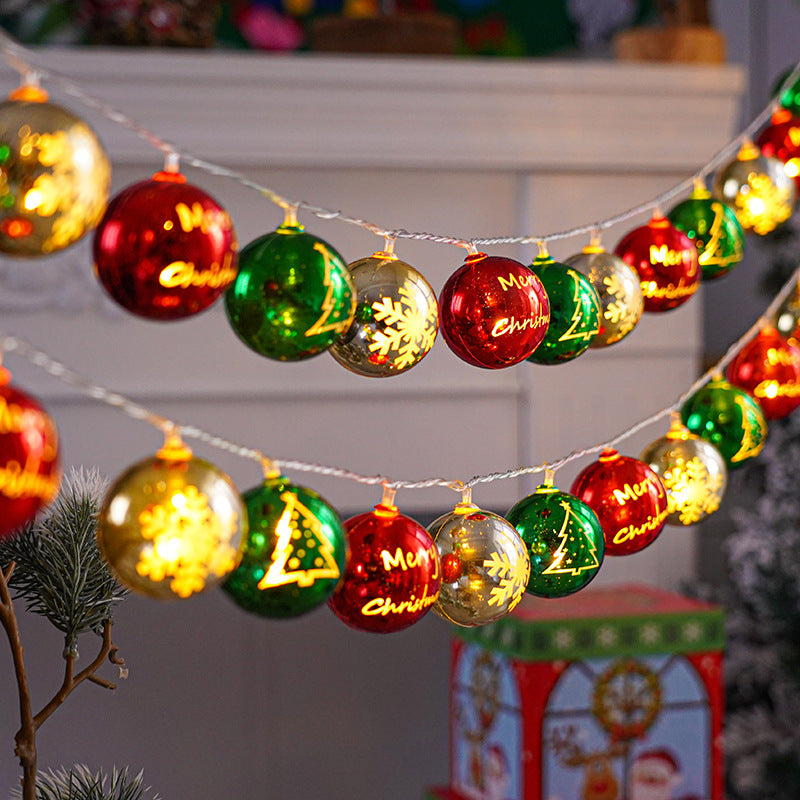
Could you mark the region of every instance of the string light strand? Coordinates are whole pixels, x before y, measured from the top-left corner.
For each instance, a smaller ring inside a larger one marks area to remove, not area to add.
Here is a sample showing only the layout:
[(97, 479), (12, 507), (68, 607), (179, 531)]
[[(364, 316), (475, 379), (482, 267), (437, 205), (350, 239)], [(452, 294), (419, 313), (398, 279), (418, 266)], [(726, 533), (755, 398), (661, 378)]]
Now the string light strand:
[[(33, 74), (51, 81), (69, 95), (113, 122), (129, 130), (168, 157), (178, 154), (183, 162), (212, 175), (232, 180), (258, 193), (281, 208), (292, 206), (302, 209), (321, 219), (334, 220), (359, 227), (378, 236), (446, 244), (468, 249), (477, 246), (490, 246), (534, 243), (540, 241), (554, 241), (603, 230), (649, 212), (691, 189), (697, 180), (701, 180), (733, 155), (741, 144), (768, 121), (777, 103), (773, 98), (741, 132), (722, 148), (694, 174), (652, 199), (623, 212), (603, 220), (544, 235), (540, 234), (469, 239), (426, 231), (412, 232), (402, 228), (394, 229), (379, 225), (364, 219), (302, 201), (292, 200), (236, 171), (198, 157), (167, 141), (114, 107), (88, 93), (81, 87), (56, 71), (37, 64), (34, 54), (0, 28), (0, 57), (10, 66), (25, 76)], [(782, 83), (777, 93), (777, 98), (800, 77), (800, 62), (798, 62)]]
[(394, 489), (425, 489), (440, 487), (463, 491), (478, 485), (549, 471), (554, 472), (575, 460), (617, 445), (644, 429), (677, 411), (687, 399), (725, 368), (760, 329), (771, 321), (780, 306), (800, 281), (799, 265), (753, 325), (729, 347), (725, 354), (690, 386), (675, 402), (636, 423), (610, 439), (588, 447), (576, 450), (553, 462), (514, 468), (506, 471), (474, 476), (471, 480), (451, 479), (437, 477), (414, 481), (392, 479), (382, 475), (364, 475), (345, 468), (267, 456), (260, 450), (241, 445), (192, 425), (184, 425), (164, 417), (129, 399), (90, 380), (18, 337), (0, 332), (0, 352), (18, 355), (57, 379), (72, 386), (85, 395), (114, 407), (134, 419), (147, 422), (165, 432), (174, 431), (186, 438), (199, 440), (210, 446), (259, 463), (271, 462), (275, 468), (303, 472), (344, 479), (367, 485), (384, 485)]

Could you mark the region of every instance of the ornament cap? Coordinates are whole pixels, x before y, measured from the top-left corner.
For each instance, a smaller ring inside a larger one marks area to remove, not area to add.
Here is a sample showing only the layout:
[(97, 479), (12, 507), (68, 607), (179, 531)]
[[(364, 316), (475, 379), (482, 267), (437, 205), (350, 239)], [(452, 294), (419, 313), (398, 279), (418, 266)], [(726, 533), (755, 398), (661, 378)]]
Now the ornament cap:
[(711, 194), (708, 190), (703, 181), (698, 178), (694, 182), (693, 190), (691, 194), (691, 199), (711, 199)]
[(652, 229), (665, 229), (671, 226), (670, 221), (665, 217), (663, 215), (659, 209), (656, 209), (648, 223), (648, 227)]
[(48, 93), (38, 85), (25, 82), (7, 95), (9, 100), (21, 102), (30, 102), (43, 103), (48, 101), (49, 97)]
[(747, 161), (756, 159), (761, 153), (760, 149), (756, 146), (752, 140), (748, 138), (743, 141), (737, 155), (737, 160), (742, 161)]
[(397, 517), (399, 513), (397, 506), (382, 502), (374, 506), (374, 510), (373, 512), (375, 516), (384, 519), (389, 519)]
[(789, 122), (794, 116), (790, 110), (779, 106), (773, 113), (771, 119), (771, 125), (779, 124)]
[(164, 182), (180, 184), (185, 184), (187, 180), (186, 176), (179, 172), (176, 172), (163, 170), (153, 173), (152, 180), (160, 182)]
[(464, 515), (480, 511), (480, 508), (472, 502), (466, 502), (462, 501), (457, 504), (454, 508), (454, 513), (460, 515)]
[(474, 252), (470, 252), (465, 259), (465, 264), (474, 264), (488, 257), (486, 253), (479, 251)]
[(673, 411), (671, 415), (671, 424), (665, 438), (672, 441), (680, 440), (681, 441), (685, 441), (696, 437), (683, 425), (679, 412)]
[(590, 244), (584, 247), (582, 252), (585, 254), (598, 254), (606, 252), (604, 247), (597, 240), (593, 240)]
[(187, 461), (192, 458), (192, 451), (183, 442), (179, 434), (174, 431), (168, 431), (165, 436), (165, 444), (156, 452), (156, 457), (163, 460), (176, 461)]
[(613, 448), (606, 447), (599, 456), (598, 460), (604, 463), (616, 461), (621, 458), (620, 453)]

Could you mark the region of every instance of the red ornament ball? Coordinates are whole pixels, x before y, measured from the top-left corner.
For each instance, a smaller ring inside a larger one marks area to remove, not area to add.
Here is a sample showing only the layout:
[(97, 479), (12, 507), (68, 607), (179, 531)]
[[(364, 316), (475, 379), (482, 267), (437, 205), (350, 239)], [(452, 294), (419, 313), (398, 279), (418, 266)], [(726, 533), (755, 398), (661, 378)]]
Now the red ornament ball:
[(58, 464), (58, 437), (55, 423), (38, 402), (9, 384), (10, 375), (4, 368), (0, 368), (0, 538), (8, 537), (19, 527), (32, 520), (40, 509), (54, 500), (59, 491), (60, 475)]
[(458, 357), (472, 365), (489, 369), (497, 369), (511, 366), (528, 358), (545, 337), (550, 317), (550, 304), (542, 283), (530, 268), (512, 259), (477, 253), (468, 256), (464, 264), (446, 282), (439, 296), (440, 329), (447, 344)]
[(126, 188), (112, 199), (95, 233), (94, 254), (96, 273), (103, 287), (116, 302), (131, 313), (148, 319), (165, 321), (183, 318), (206, 310), (236, 278), (237, 241), (228, 213), (206, 192), (188, 183), (181, 173), (159, 172), (150, 180), (143, 181)]
[(646, 463), (634, 458), (620, 455), (615, 449), (605, 449), (598, 460), (584, 469), (577, 477), (570, 491), (595, 512), (603, 529), (606, 547), (606, 555), (628, 555), (642, 550), (654, 541), (665, 525), (668, 512), (668, 498), (665, 488), (657, 474)]
[(431, 609), (438, 596), (441, 583), (441, 567), (437, 547), (426, 530), (414, 520), (399, 513), (395, 506), (381, 503), (371, 512), (355, 516), (344, 523), (349, 540), (351, 554), (342, 583), (329, 601), (330, 607), (343, 622), (356, 629), (378, 633), (389, 633), (401, 630), (415, 623)]
[(774, 327), (766, 326), (742, 349), (730, 365), (727, 374), (729, 382), (753, 396), (768, 419), (776, 419), (788, 416), (800, 403), (800, 348), (781, 335)]
[(648, 224), (630, 231), (618, 244), (615, 250), (616, 255), (635, 269), (639, 276), (645, 301), (644, 308), (645, 312), (664, 312), (677, 307), (687, 301), (696, 291), (700, 282), (700, 274), (697, 249), (689, 237), (670, 223), (671, 221), (656, 213)]
[(784, 163), (786, 173), (795, 180), (798, 189), (800, 192), (800, 118), (796, 117), (787, 109), (781, 108), (772, 115), (770, 125), (762, 131), (756, 141), (756, 145), (760, 148), (763, 155), (776, 158)]

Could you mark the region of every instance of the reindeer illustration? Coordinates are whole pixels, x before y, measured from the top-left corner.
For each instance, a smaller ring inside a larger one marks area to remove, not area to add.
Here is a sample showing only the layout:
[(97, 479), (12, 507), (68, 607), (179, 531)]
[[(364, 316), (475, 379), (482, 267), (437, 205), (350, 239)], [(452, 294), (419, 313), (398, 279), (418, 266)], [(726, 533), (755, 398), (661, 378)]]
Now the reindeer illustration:
[(578, 743), (575, 728), (570, 725), (561, 730), (553, 728), (549, 737), (549, 745), (562, 764), (567, 767), (583, 767), (583, 780), (581, 792), (581, 800), (621, 800), (619, 782), (612, 768), (612, 760), (626, 756), (626, 748), (624, 744), (614, 743), (602, 751), (587, 751)]

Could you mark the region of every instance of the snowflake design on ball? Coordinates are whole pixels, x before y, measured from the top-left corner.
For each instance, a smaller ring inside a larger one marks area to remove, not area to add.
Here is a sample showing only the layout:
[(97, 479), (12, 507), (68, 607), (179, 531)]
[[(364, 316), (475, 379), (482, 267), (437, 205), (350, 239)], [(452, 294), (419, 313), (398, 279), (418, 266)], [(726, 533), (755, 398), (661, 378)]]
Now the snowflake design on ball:
[(139, 521), (142, 538), (152, 543), (142, 547), (136, 568), (139, 575), (159, 582), (171, 577), (170, 588), (177, 596), (185, 598), (204, 589), (209, 576), (222, 577), (235, 567), (236, 549), (229, 544), (236, 530), (237, 517), (235, 513), (225, 522), (209, 507), (207, 497), (194, 486), (188, 484), (181, 492), (177, 492), (163, 502), (149, 507), (140, 513)]
[(625, 289), (617, 275), (611, 274), (602, 278), (608, 298), (613, 298), (606, 306), (603, 312), (605, 319), (610, 323), (618, 326), (620, 338), (632, 330), (639, 319), (640, 309), (625, 302), (626, 298)]
[(412, 366), (424, 356), (433, 345), (437, 330), (437, 317), (432, 311), (433, 306), (417, 293), (412, 282), (406, 281), (398, 290), (399, 300), (384, 296), (371, 305), (375, 321), (383, 323), (382, 328), (374, 333), (369, 344), (370, 351), (377, 355), (391, 360), (395, 368), (402, 369)]
[(499, 585), (492, 588), (488, 605), (502, 606), (508, 602), (508, 612), (517, 605), (521, 598), (530, 576), (530, 561), (525, 558), (518, 558), (511, 562), (508, 553), (499, 554), (493, 551), (488, 559), (483, 561), (483, 566), (487, 568), (487, 573), (492, 577), (500, 577)]
[(722, 483), (722, 475), (718, 474), (712, 477), (709, 473), (705, 464), (699, 458), (695, 457), (685, 463), (681, 469), (677, 468), (664, 473), (663, 481), (668, 494), (668, 513), (678, 513), (680, 522), (685, 525), (694, 523), (717, 510), (721, 500), (719, 493)]

